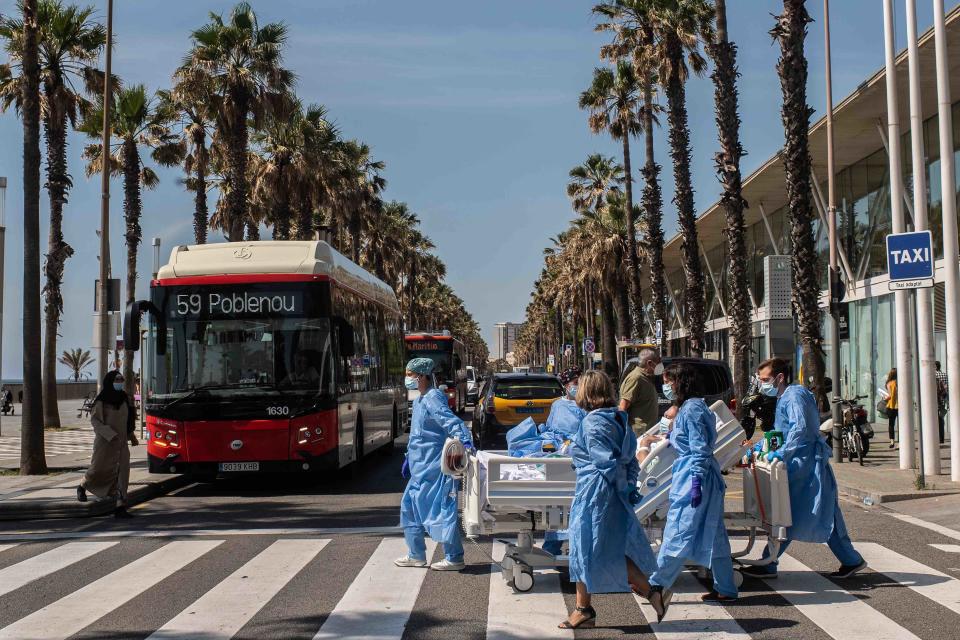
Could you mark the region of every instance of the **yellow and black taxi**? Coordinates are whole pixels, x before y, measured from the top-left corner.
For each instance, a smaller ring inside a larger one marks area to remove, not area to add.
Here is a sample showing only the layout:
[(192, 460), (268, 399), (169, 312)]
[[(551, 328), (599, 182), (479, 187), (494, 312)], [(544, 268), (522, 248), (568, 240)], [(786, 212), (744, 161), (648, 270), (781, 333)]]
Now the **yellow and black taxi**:
[(564, 387), (556, 376), (548, 374), (514, 373), (493, 374), (484, 384), (479, 393), (479, 400), (475, 406), (472, 425), (473, 436), (478, 448), (485, 449), (505, 447), (507, 431), (529, 417), (541, 425), (546, 422), (551, 406), (555, 400), (565, 395)]

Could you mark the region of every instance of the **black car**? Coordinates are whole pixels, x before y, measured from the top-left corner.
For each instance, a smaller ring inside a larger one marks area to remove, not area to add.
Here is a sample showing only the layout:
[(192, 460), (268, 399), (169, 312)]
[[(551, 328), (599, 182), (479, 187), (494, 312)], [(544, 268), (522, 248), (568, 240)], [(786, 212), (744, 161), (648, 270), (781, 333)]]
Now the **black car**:
[[(688, 364), (695, 370), (699, 380), (699, 386), (704, 394), (704, 399), (708, 406), (719, 400), (724, 402), (731, 409), (735, 408), (735, 395), (732, 375), (726, 362), (718, 360), (686, 357), (664, 357), (662, 361), (665, 368), (672, 364), (681, 363)], [(662, 393), (662, 376), (657, 376), (653, 381), (658, 394), (659, 410), (660, 417), (664, 414), (670, 405)], [(621, 378), (622, 379), (639, 364), (635, 358), (628, 361)]]
[(479, 393), (479, 398), (474, 410), (472, 428), (474, 441), (480, 449), (503, 448), (506, 442), (506, 432), (527, 418), (533, 418), (535, 422), (542, 425), (548, 417), (553, 402), (567, 393), (556, 376), (548, 374), (512, 373), (498, 373), (484, 381)]

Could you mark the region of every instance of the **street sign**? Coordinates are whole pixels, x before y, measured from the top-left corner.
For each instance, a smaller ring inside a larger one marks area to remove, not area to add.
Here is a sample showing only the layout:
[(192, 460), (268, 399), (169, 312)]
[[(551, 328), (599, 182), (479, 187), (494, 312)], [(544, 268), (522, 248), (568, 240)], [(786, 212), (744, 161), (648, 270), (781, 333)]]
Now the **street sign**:
[(657, 319), (655, 323), (655, 339), (658, 344), (662, 342), (663, 338), (663, 326), (662, 319)]
[(592, 354), (596, 351), (595, 344), (593, 337), (586, 337), (583, 342), (583, 350), (585, 354)]
[(551, 367), (555, 365), (555, 357), (553, 354), (549, 354), (548, 357), (548, 365)]
[(888, 270), (890, 280), (889, 289), (893, 291), (933, 287), (934, 259), (932, 245), (932, 237), (930, 231), (920, 231), (886, 235)]
[(573, 345), (571, 344), (568, 344), (564, 345), (564, 353), (565, 357), (569, 358), (573, 356)]

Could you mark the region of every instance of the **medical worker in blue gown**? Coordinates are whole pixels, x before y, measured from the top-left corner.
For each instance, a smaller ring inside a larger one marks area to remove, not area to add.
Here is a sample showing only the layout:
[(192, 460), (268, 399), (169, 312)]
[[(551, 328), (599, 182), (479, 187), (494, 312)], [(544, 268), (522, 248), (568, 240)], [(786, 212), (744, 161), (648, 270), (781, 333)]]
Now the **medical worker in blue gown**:
[(617, 402), (613, 386), (608, 376), (601, 371), (591, 371), (581, 375), (577, 395), (577, 404), (588, 413), (574, 437), (571, 452), (577, 478), (574, 498), (570, 510), (569, 533), (570, 554), (569, 563), (570, 580), (576, 583), (576, 610), (559, 626), (566, 629), (595, 627), (597, 613), (591, 606), (591, 593), (632, 592), (651, 598), (651, 603), (660, 616), (663, 612), (662, 593), (652, 594), (647, 577), (656, 567), (655, 557), (634, 512), (634, 507), (641, 499), (636, 487), (639, 465), (635, 457), (636, 438), (628, 423), (627, 414), (616, 409)]
[[(576, 396), (580, 377), (582, 373), (581, 369), (574, 367), (567, 369), (560, 374), (559, 378), (567, 393), (567, 396), (556, 400), (553, 404), (541, 435), (560, 443), (571, 440), (579, 428), (581, 420), (586, 416), (586, 412), (576, 404)], [(567, 531), (545, 531), (543, 549), (548, 552), (557, 555), (561, 554), (563, 541), (568, 539)]]
[(469, 449), (473, 448), (470, 432), (463, 423), (449, 408), (446, 396), (432, 385), (433, 360), (425, 358), (415, 358), (406, 365), (406, 385), (409, 390), (419, 390), (421, 395), (414, 402), (409, 441), (402, 472), (409, 479), (401, 501), (401, 522), (408, 548), (408, 555), (396, 560), (395, 565), (403, 567), (427, 567), (425, 534), (443, 545), (445, 558), (430, 565), (430, 569), (442, 571), (461, 571), (464, 567), (464, 554), (458, 521), (456, 480), (441, 473), (442, 448), (447, 438), (458, 438)]
[[(761, 393), (778, 397), (773, 428), (783, 432), (784, 444), (777, 451), (767, 454), (768, 459), (779, 458), (787, 465), (791, 505), (792, 525), (787, 531), (788, 539), (780, 545), (779, 554), (783, 553), (792, 540), (820, 543), (826, 542), (842, 566), (830, 576), (834, 578), (847, 578), (866, 568), (867, 562), (854, 548), (848, 534), (838, 500), (837, 484), (830, 464), (831, 450), (819, 430), (819, 410), (811, 392), (801, 385), (788, 385), (788, 364), (781, 359), (771, 359), (761, 363), (757, 371)], [(741, 568), (741, 574), (768, 579), (777, 577), (777, 561), (768, 565)], [(763, 558), (769, 557), (769, 552), (765, 551)]]
[(665, 397), (679, 407), (669, 437), (671, 445), (676, 451), (677, 457), (672, 469), (672, 483), (669, 495), (670, 503), (656, 570), (650, 580), (654, 590), (664, 590), (663, 600), (669, 605), (671, 587), (687, 562), (711, 569), (713, 576), (713, 590), (701, 598), (705, 601), (727, 602), (737, 599), (738, 593), (735, 582), (730, 546), (723, 522), (725, 484), (718, 464), (713, 454), (716, 441), (716, 418), (704, 401), (698, 386), (695, 369), (683, 363), (668, 366), (663, 375), (663, 392)]

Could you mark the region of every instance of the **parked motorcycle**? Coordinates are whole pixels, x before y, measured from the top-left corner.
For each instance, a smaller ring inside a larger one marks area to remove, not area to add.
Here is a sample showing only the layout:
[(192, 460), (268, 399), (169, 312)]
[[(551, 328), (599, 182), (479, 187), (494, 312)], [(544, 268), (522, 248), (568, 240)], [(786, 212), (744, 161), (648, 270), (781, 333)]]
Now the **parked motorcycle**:
[[(837, 399), (833, 401), (840, 405), (841, 419), (840, 441), (841, 455), (846, 456), (851, 463), (856, 458), (862, 467), (864, 458), (868, 454), (870, 440), (874, 435), (873, 429), (868, 420), (866, 411), (859, 401), (867, 396), (856, 396), (850, 399)], [(833, 420), (829, 417), (821, 423), (820, 430), (830, 446), (834, 446), (832, 442)]]

